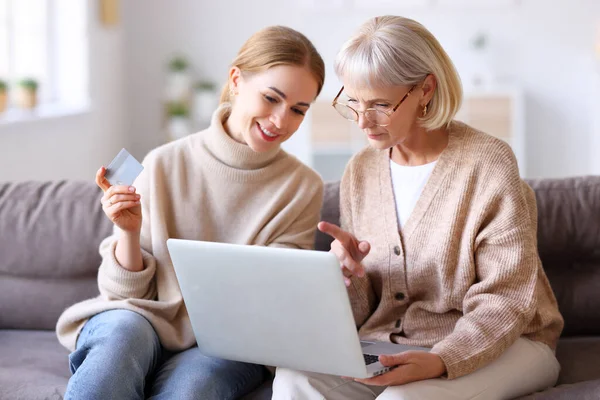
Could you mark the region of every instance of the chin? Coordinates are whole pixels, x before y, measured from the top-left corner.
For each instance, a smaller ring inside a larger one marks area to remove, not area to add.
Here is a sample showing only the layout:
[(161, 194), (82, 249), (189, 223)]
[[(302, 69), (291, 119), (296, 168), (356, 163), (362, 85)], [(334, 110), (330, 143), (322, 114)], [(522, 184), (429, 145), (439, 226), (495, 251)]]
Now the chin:
[(393, 146), (387, 141), (383, 141), (368, 139), (368, 142), (370, 147), (378, 150), (383, 150), (388, 149)]
[(247, 142), (250, 148), (254, 151), (258, 153), (267, 152), (280, 144), (278, 142), (270, 143), (260, 140), (255, 139), (257, 138), (253, 138)]

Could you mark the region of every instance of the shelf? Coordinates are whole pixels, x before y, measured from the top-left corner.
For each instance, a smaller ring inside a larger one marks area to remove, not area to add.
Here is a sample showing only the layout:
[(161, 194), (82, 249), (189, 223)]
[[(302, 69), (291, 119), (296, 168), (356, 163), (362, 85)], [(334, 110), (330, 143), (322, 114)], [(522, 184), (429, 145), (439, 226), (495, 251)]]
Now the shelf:
[(0, 114), (0, 126), (21, 123), (33, 122), (43, 120), (51, 119), (74, 116), (84, 114), (90, 112), (91, 108), (89, 102), (82, 102), (81, 104), (71, 105), (56, 103), (49, 103), (41, 104), (30, 110), (28, 109), (10, 108)]

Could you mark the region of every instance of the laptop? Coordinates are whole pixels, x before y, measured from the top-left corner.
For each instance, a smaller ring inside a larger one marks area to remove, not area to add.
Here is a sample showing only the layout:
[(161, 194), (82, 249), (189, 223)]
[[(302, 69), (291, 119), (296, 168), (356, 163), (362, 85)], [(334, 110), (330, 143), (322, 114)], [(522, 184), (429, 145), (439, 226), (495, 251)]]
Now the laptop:
[(430, 351), (428, 348), (381, 342), (360, 342), (339, 263), (334, 254), (327, 252), (240, 245), (177, 239), (167, 239), (167, 245), (200, 352), (208, 356), (232, 360), (327, 374), (359, 378), (368, 378), (389, 371), (378, 360), (379, 354), (394, 354), (409, 350)]

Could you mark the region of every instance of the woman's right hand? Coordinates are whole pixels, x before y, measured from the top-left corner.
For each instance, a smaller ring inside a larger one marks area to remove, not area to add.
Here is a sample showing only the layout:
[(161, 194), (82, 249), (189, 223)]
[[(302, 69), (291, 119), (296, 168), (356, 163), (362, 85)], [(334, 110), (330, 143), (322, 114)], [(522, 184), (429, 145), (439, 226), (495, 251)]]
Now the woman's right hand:
[(96, 184), (103, 190), (104, 194), (101, 200), (103, 209), (108, 218), (124, 232), (137, 234), (141, 231), (142, 215), (140, 200), (140, 195), (135, 192), (135, 187), (131, 186), (112, 186), (105, 177), (106, 171), (106, 167), (101, 167), (96, 174)]
[(334, 253), (340, 262), (346, 286), (349, 287), (351, 283), (350, 278), (354, 275), (362, 278), (365, 274), (365, 270), (361, 263), (363, 259), (367, 256), (370, 250), (370, 244), (366, 241), (360, 241), (352, 234), (343, 230), (337, 225), (322, 221), (318, 225), (318, 230), (336, 239), (332, 242), (330, 252)]

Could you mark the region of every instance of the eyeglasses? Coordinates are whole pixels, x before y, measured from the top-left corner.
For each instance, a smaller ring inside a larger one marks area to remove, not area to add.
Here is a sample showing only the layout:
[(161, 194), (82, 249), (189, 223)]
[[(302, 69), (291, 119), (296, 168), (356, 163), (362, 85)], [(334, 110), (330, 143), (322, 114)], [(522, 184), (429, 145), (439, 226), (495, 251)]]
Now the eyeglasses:
[(340, 103), (337, 101), (344, 89), (343, 85), (332, 103), (332, 105), (341, 116), (351, 121), (358, 122), (359, 114), (362, 114), (370, 122), (378, 126), (384, 127), (390, 125), (391, 121), (391, 116), (408, 97), (417, 85), (414, 85), (403, 97), (394, 108), (388, 111), (379, 110), (375, 108), (369, 108), (363, 111), (358, 111), (346, 104)]

